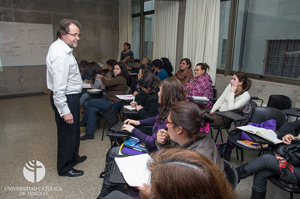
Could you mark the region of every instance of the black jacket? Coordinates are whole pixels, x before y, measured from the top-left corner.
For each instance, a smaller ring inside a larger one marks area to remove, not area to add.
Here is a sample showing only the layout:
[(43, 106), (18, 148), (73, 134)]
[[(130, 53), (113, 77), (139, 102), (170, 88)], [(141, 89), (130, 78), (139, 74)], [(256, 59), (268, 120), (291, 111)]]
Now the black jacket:
[(300, 120), (295, 120), (297, 121), (287, 123), (285, 124), (278, 130), (277, 135), (278, 139), (283, 139), (281, 138), (288, 134), (293, 134), (291, 135), (298, 136), (300, 133)]
[(147, 94), (146, 96), (146, 100), (140, 104), (139, 102), (138, 104), (143, 106), (143, 109), (140, 109), (138, 112), (138, 118), (139, 120), (144, 119), (158, 115), (159, 104), (158, 101), (158, 91), (155, 92), (150, 94)]

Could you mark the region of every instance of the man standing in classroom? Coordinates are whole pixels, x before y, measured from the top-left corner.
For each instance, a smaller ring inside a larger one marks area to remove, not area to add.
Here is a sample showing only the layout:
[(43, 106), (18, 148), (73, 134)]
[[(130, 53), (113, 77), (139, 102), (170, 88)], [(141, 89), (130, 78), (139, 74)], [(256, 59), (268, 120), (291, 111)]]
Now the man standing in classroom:
[(80, 128), (79, 124), (80, 118), (80, 112), (79, 95), (82, 89), (82, 81), (77, 62), (73, 54), (73, 48), (77, 47), (80, 36), (80, 25), (79, 21), (68, 19), (61, 20), (57, 30), (56, 36), (57, 40), (50, 45), (46, 59), (47, 69), (47, 86), (50, 91), (51, 89), (50, 101), (55, 114), (55, 119), (57, 126), (57, 137), (58, 141), (57, 156), (57, 169), (60, 176), (74, 177), (83, 175), (83, 171), (74, 169), (73, 166), (86, 160), (87, 156), (82, 156), (80, 157), (78, 153), (80, 141)]

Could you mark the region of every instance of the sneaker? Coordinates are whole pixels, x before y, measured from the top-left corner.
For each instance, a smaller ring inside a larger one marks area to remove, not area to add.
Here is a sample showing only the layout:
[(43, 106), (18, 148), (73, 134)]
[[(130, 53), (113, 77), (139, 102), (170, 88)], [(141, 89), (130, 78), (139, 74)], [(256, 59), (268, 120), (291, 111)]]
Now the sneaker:
[(94, 135), (90, 134), (85, 134), (85, 135), (80, 137), (80, 140), (83, 140), (94, 139)]

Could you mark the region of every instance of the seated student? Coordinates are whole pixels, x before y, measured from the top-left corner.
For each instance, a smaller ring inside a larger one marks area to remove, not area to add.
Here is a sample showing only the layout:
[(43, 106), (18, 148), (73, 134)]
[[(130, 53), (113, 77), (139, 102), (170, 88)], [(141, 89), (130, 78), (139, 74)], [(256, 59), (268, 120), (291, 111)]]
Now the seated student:
[(90, 99), (84, 113), (83, 118), (80, 125), (82, 126), (86, 126), (85, 135), (80, 137), (80, 140), (94, 139), (94, 131), (96, 126), (97, 118), (97, 113), (106, 109), (112, 107), (113, 110), (120, 110), (122, 104), (120, 99), (115, 96), (118, 95), (125, 95), (128, 89), (127, 82), (127, 77), (128, 73), (126, 68), (124, 64), (119, 61), (113, 68), (113, 78), (110, 80), (104, 77), (100, 78), (106, 88), (106, 98), (94, 99)]
[[(138, 138), (147, 145), (146, 146), (149, 153), (156, 151), (157, 149), (155, 144), (156, 134), (160, 129), (164, 129), (166, 125), (165, 120), (169, 114), (170, 108), (172, 104), (178, 101), (184, 101), (185, 99), (183, 90), (182, 86), (178, 80), (174, 79), (170, 79), (168, 78), (161, 82), (160, 90), (158, 93), (158, 103), (160, 104), (159, 111), (159, 115), (149, 118), (142, 120), (133, 120), (129, 119), (125, 120), (122, 129), (132, 133), (132, 135)], [(146, 126), (153, 126), (152, 135), (150, 136), (145, 134), (138, 129), (133, 126)]]
[(131, 74), (132, 74), (138, 75), (141, 68), (142, 67), (151, 67), (151, 59), (146, 56), (144, 56), (141, 61), (141, 64), (139, 68), (132, 69)]
[(186, 82), (190, 81), (190, 80), (193, 76), (193, 71), (192, 73), (191, 66), (192, 66), (191, 61), (187, 58), (183, 58), (180, 62), (180, 70), (175, 74), (172, 76), (180, 80), (183, 86)]
[(152, 74), (151, 69), (151, 68), (147, 66), (141, 66), (138, 74), (137, 79), (132, 80), (130, 88), (131, 88), (131, 91), (134, 96), (137, 97), (137, 96), (142, 90), (139, 88), (138, 81), (142, 76), (143, 74), (147, 72), (151, 72)]
[[(104, 89), (105, 87), (102, 82), (101, 79), (101, 75), (102, 77), (103, 73), (99, 65), (95, 62), (91, 62), (87, 64), (87, 74), (92, 83), (91, 82), (91, 87), (97, 89)], [(88, 100), (92, 98), (88, 93), (84, 93), (80, 98), (80, 105), (84, 105), (86, 108), (87, 102)]]
[[(176, 79), (168, 78), (161, 82), (160, 89), (158, 96), (158, 101), (160, 105), (159, 109), (159, 113), (157, 116), (138, 121), (136, 120), (126, 120), (124, 125), (121, 129), (132, 133), (133, 136), (135, 136), (145, 143), (149, 154), (157, 150), (155, 143), (156, 135), (158, 130), (166, 128), (165, 121), (169, 113), (170, 108), (172, 104), (178, 101), (184, 101), (185, 99), (183, 88), (180, 82)], [(113, 164), (115, 156), (119, 154), (120, 147), (113, 147), (107, 152), (106, 159), (105, 170), (104, 168), (105, 174), (102, 187), (101, 192), (98, 198), (102, 198), (109, 194), (114, 189), (113, 185), (109, 183), (108, 179), (110, 174), (111, 168)], [(152, 135), (147, 135), (142, 132), (137, 128), (133, 126), (145, 126), (145, 125), (149, 126), (153, 126), (152, 131)]]
[[(275, 153), (271, 154), (265, 154), (248, 163), (245, 164), (237, 168), (239, 179), (243, 179), (254, 174), (252, 189), (252, 193), (251, 198), (256, 199), (264, 199), (266, 195), (266, 191), (267, 181), (268, 177), (272, 176), (276, 176), (286, 184), (292, 186), (300, 183), (300, 167), (292, 165), (291, 162), (288, 162), (282, 157), (278, 154)], [(300, 120), (298, 120), (293, 122), (287, 123), (281, 127), (277, 133), (277, 137), (283, 141), (285, 145), (290, 145), (292, 140), (300, 134)], [(300, 162), (296, 160), (294, 163), (296, 165), (300, 165)], [(296, 153), (300, 155), (300, 151), (296, 151)]]
[(113, 72), (113, 66), (116, 65), (117, 61), (113, 59), (109, 59), (106, 63), (107, 67), (108, 67), (108, 71), (105, 76), (106, 76), (106, 78), (110, 80), (111, 78), (112, 80)]
[(82, 80), (84, 81), (88, 79), (87, 70), (86, 72), (88, 61), (84, 60), (81, 60), (78, 66), (79, 66), (79, 68)]
[(158, 59), (154, 59), (156, 60), (152, 61), (152, 65), (157, 74), (157, 76), (161, 81), (167, 78), (169, 78), (168, 74), (164, 68), (163, 69), (162, 61)]
[(174, 147), (180, 146), (180, 148), (184, 148), (192, 150), (201, 154), (205, 156), (211, 160), (223, 171), (224, 169), (224, 165), (223, 161), (220, 157), (218, 151), (214, 142), (207, 134), (209, 130), (209, 125), (208, 123), (213, 121), (213, 117), (206, 111), (201, 111), (197, 105), (191, 102), (183, 101), (178, 101), (172, 105), (166, 122), (168, 130), (162, 129), (158, 131), (157, 136), (156, 144), (159, 149), (167, 147)]
[(251, 80), (247, 78), (247, 75), (243, 72), (235, 72), (230, 83), (225, 89), (221, 96), (218, 99), (214, 105), (210, 112), (213, 115), (214, 119), (214, 123), (211, 124), (211, 126), (222, 126), (228, 123), (226, 120), (224, 121), (223, 117), (213, 114), (217, 111), (228, 111), (242, 109), (250, 100), (250, 95), (248, 92), (251, 86)]
[(148, 72), (143, 74), (143, 76), (139, 79), (138, 83), (141, 89), (145, 93), (145, 97), (141, 98), (140, 97), (141, 93), (136, 96), (136, 100), (135, 101), (130, 103), (132, 107), (136, 107), (134, 108), (138, 111), (137, 113), (138, 119), (145, 119), (151, 117), (152, 117), (158, 114), (159, 103), (158, 102), (158, 97), (159, 85), (160, 81), (152, 72)]
[[(191, 78), (192, 79), (188, 82), (184, 84), (184, 88), (186, 95), (188, 101), (188, 97), (195, 96), (200, 96), (209, 98), (213, 98), (212, 80), (209, 74), (207, 74), (207, 69), (208, 71), (210, 67), (205, 63), (198, 63), (195, 67), (194, 71), (195, 73), (195, 77)], [(212, 107), (212, 103), (213, 102), (209, 101), (204, 105), (199, 105), (200, 108), (207, 108), (211, 109)]]
[(163, 68), (165, 69), (168, 74), (169, 77), (172, 77), (173, 73), (173, 67), (171, 63), (168, 58), (164, 57), (162, 57), (161, 60), (163, 64)]
[(159, 151), (152, 155), (152, 161), (148, 162), (147, 166), (151, 173), (151, 177), (150, 186), (144, 184), (144, 186), (138, 188), (140, 191), (140, 195), (142, 199), (148, 199), (152, 198), (159, 199), (236, 199), (234, 191), (225, 174), (221, 171), (218, 168), (213, 162), (206, 157), (193, 151), (182, 149), (174, 148)]

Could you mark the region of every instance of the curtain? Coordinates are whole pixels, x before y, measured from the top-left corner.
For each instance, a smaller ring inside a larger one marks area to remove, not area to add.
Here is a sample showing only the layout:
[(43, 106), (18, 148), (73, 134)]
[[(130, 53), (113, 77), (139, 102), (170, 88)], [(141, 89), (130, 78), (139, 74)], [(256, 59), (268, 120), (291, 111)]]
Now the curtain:
[(220, 4), (220, 0), (186, 0), (185, 23), (184, 28), (183, 51), (183, 57), (186, 57), (190, 59), (194, 68), (195, 65), (200, 62), (206, 62), (210, 67), (208, 73), (211, 77), (214, 85), (215, 81), (217, 65), (218, 43), (219, 35), (219, 26)]
[(121, 60), (120, 59), (120, 55), (123, 50), (123, 44), (126, 42), (132, 44), (132, 15), (131, 0), (119, 0), (119, 51), (117, 61)]
[(153, 39), (153, 59), (159, 59), (162, 57), (167, 57), (173, 65), (173, 71), (175, 71), (176, 59), (176, 54), (177, 32), (178, 21), (179, 1), (161, 1), (157, 0), (155, 3), (155, 9)]

